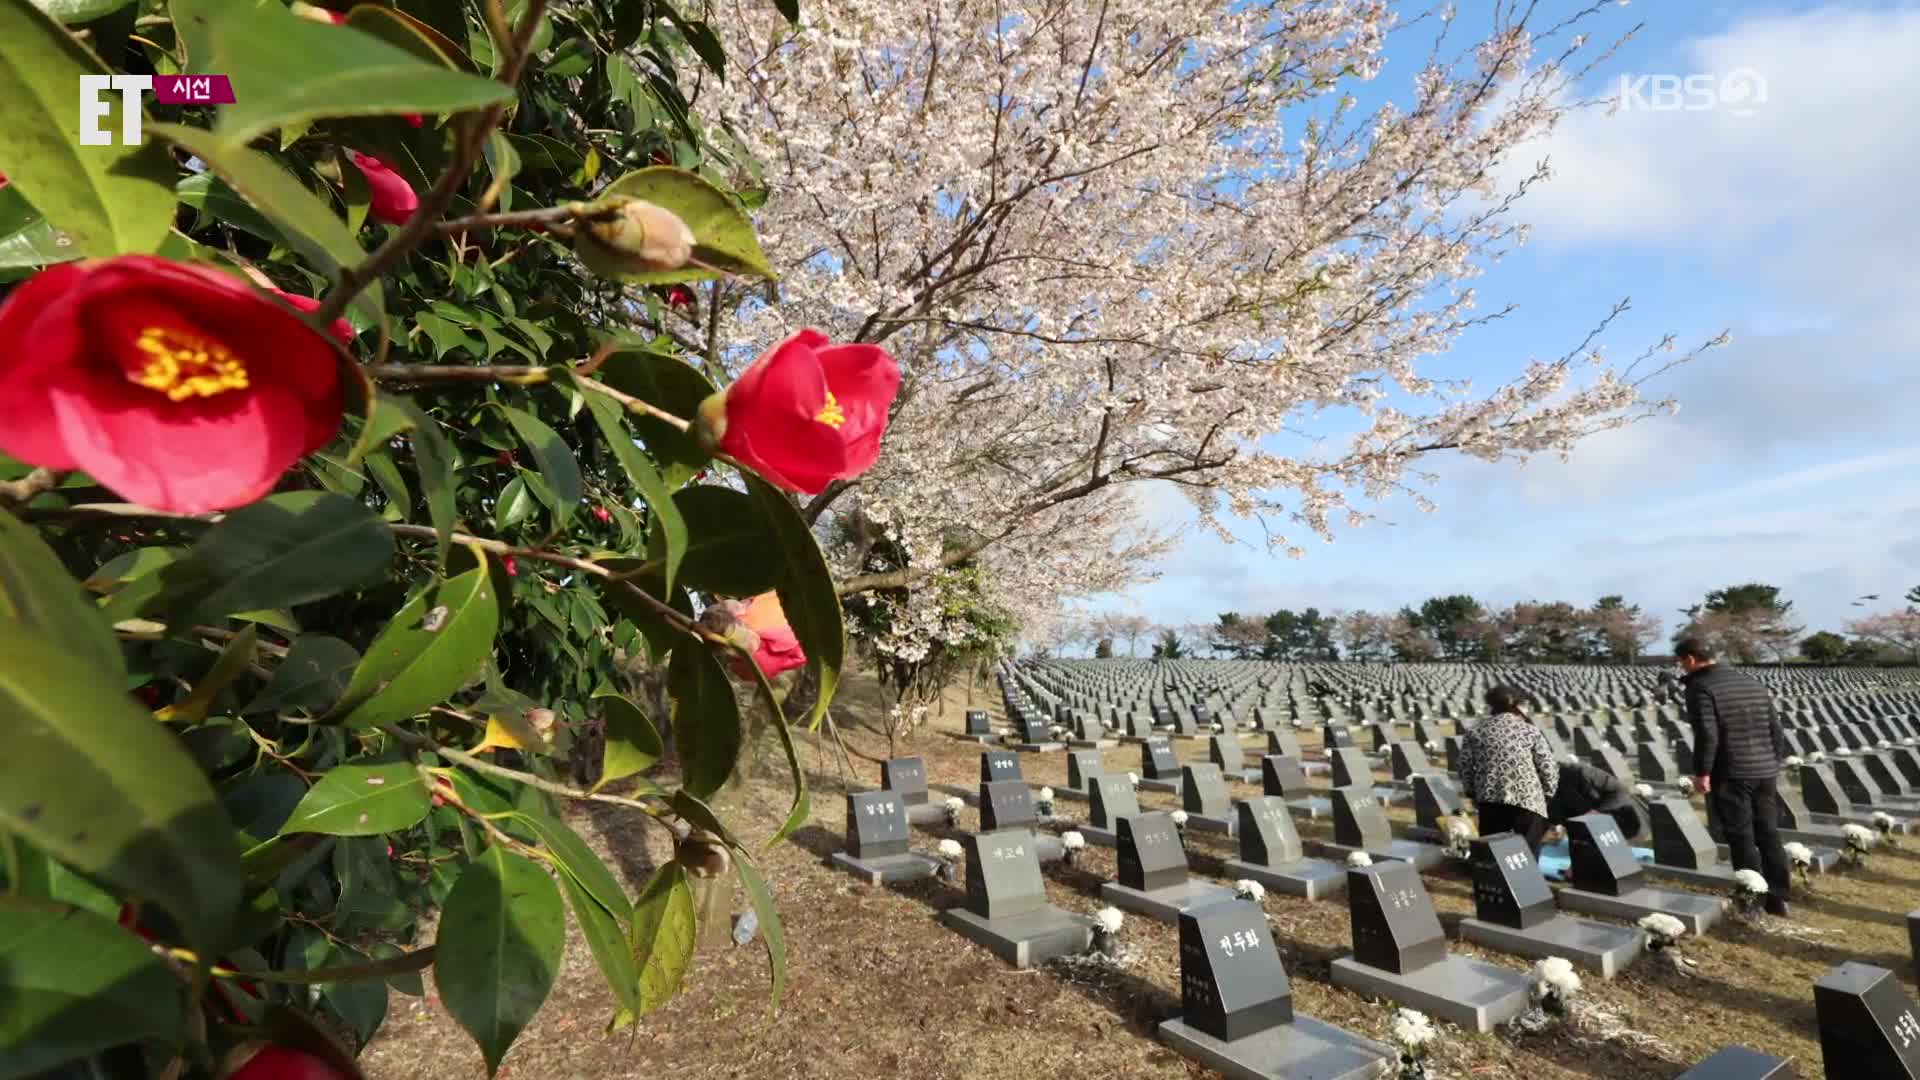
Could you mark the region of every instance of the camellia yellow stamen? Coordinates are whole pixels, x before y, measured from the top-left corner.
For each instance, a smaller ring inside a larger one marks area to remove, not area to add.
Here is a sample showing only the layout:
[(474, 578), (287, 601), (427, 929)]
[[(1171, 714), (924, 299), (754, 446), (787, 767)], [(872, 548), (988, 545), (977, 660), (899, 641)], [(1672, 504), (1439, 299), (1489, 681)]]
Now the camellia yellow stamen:
[(130, 372), (128, 376), (133, 383), (164, 393), (171, 401), (179, 402), (195, 396), (210, 397), (230, 390), (248, 388), (248, 373), (240, 359), (219, 343), (192, 332), (166, 327), (146, 327), (140, 333), (134, 346), (149, 359), (137, 374)]
[(836, 429), (840, 428), (846, 421), (845, 415), (832, 392), (828, 390), (824, 406), (814, 418), (816, 421)]

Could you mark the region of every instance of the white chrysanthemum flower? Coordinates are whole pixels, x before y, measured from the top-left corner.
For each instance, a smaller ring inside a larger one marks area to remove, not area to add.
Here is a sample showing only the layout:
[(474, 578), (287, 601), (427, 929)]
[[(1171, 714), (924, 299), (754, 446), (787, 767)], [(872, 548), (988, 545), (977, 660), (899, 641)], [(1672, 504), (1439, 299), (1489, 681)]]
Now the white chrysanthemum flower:
[(1436, 752), (1439, 748), (1439, 744), (1432, 740), (1427, 740), (1422, 745), (1424, 750), (1428, 752)]
[(1871, 848), (1876, 838), (1874, 833), (1868, 828), (1855, 824), (1850, 823), (1842, 826), (1843, 836), (1848, 847), (1857, 852), (1864, 852)]
[(1789, 842), (1783, 845), (1786, 854), (1793, 865), (1799, 867), (1811, 866), (1813, 855), (1811, 848), (1804, 844), (1797, 842)]
[(1038, 801), (1045, 803), (1050, 803), (1054, 801), (1055, 797), (1054, 790), (1049, 786), (1041, 788), (1038, 793)]
[(1107, 934), (1117, 934), (1123, 925), (1124, 921), (1124, 915), (1117, 907), (1107, 906), (1100, 909), (1094, 916), (1098, 929)]
[(1581, 987), (1581, 980), (1570, 961), (1562, 957), (1550, 957), (1538, 961), (1534, 967), (1534, 975), (1537, 982), (1546, 990), (1565, 998), (1578, 993)]
[(1736, 888), (1753, 895), (1765, 895), (1769, 890), (1768, 884), (1763, 876), (1757, 871), (1750, 869), (1739, 869), (1734, 872), (1733, 879)]
[(1137, 788), (1140, 783), (1140, 778), (1137, 772), (1128, 771), (1127, 776), (1131, 785)]
[(1637, 926), (1651, 934), (1673, 941), (1683, 936), (1687, 931), (1686, 925), (1676, 917), (1662, 912), (1655, 912), (1645, 916), (1638, 921)]
[(1463, 839), (1471, 839), (1471, 831), (1464, 821), (1454, 820), (1449, 823), (1448, 830), (1448, 836), (1456, 840)]
[(1265, 888), (1260, 882), (1249, 879), (1241, 879), (1234, 882), (1234, 887), (1236, 895), (1241, 898), (1256, 903), (1263, 903), (1266, 893)]
[(1633, 794), (1638, 797), (1644, 799), (1651, 799), (1654, 793), (1650, 785), (1643, 783), (1636, 783), (1632, 789)]
[(1223, 733), (1225, 729), (1221, 723), (1214, 723), (1209, 726), (1214, 733)]
[(1877, 749), (1882, 750), (1888, 750), (1892, 748), (1892, 743), (1886, 740), (1882, 740), (1877, 743)]
[(1437, 1039), (1437, 1033), (1430, 1020), (1424, 1013), (1410, 1009), (1400, 1009), (1395, 1012), (1391, 1027), (1392, 1036), (1396, 1043), (1409, 1050), (1417, 1050)]
[(1799, 755), (1790, 755), (1784, 759), (1783, 764), (1788, 767), (1798, 767), (1805, 763)]
[(1183, 810), (1176, 809), (1171, 812), (1170, 816), (1176, 827), (1183, 827), (1187, 824), (1189, 817), (1188, 813)]
[(1892, 815), (1882, 811), (1875, 811), (1871, 818), (1873, 827), (1881, 832), (1888, 833), (1892, 832), (1896, 823)]
[(1564, 764), (1571, 765), (1578, 765), (1582, 763), (1582, 760), (1578, 754), (1572, 753), (1567, 753), (1562, 760)]
[(1690, 794), (1696, 789), (1693, 780), (1687, 777), (1680, 777), (1674, 783), (1675, 788), (1683, 794)]
[(1362, 868), (1372, 865), (1373, 861), (1370, 855), (1363, 851), (1356, 851), (1349, 854), (1346, 861), (1347, 865), (1352, 868)]
[(1082, 833), (1075, 831), (1067, 831), (1061, 835), (1060, 839), (1064, 849), (1071, 851), (1082, 850), (1086, 845), (1086, 841)]
[(1808, 757), (1808, 762), (1817, 763), (1825, 760), (1826, 756), (1825, 752), (1816, 750), (1811, 753)]
[(956, 797), (949, 797), (944, 800), (943, 806), (949, 813), (957, 813), (963, 808), (964, 804), (960, 798)]

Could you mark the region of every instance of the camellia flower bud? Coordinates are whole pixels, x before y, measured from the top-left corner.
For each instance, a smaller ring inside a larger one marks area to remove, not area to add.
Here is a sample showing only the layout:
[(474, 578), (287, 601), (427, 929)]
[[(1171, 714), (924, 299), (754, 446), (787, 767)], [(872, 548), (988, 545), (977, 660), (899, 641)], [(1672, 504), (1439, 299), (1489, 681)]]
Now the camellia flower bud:
[(691, 230), (674, 212), (644, 200), (628, 199), (621, 205), (617, 216), (589, 224), (579, 235), (582, 248), (615, 272), (668, 271), (683, 267), (691, 260), (695, 238)]
[(302, 0), (294, 0), (289, 9), (295, 15), (312, 21), (334, 25), (343, 25), (346, 21), (346, 14), (302, 2)]
[(731, 856), (724, 844), (711, 834), (701, 830), (693, 830), (678, 846), (676, 857), (691, 876), (698, 878), (717, 878), (729, 872), (731, 865)]

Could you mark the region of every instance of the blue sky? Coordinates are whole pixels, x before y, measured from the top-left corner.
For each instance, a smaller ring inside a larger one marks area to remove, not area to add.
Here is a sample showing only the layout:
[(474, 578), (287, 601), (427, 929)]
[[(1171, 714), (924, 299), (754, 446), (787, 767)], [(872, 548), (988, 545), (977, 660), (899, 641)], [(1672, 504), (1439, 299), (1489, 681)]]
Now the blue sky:
[[(1629, 358), (1670, 331), (1685, 345), (1731, 329), (1734, 341), (1652, 388), (1680, 399), (1682, 412), (1586, 442), (1568, 462), (1490, 465), (1447, 456), (1428, 460), (1435, 513), (1389, 502), (1367, 528), (1338, 530), (1334, 544), (1309, 541), (1302, 561), (1266, 553), (1257, 524), (1237, 527), (1241, 546), (1191, 533), (1154, 582), (1092, 606), (1140, 611), (1165, 624), (1210, 620), (1219, 612), (1298, 607), (1391, 609), (1442, 592), (1466, 591), (1497, 605), (1530, 598), (1588, 602), (1615, 591), (1670, 620), (1709, 589), (1755, 579), (1781, 585), (1810, 629), (1840, 628), (1858, 594), (1883, 593), (1886, 607), (1920, 577), (1920, 217), (1911, 205), (1919, 170), (1920, 2), (1702, 4), (1646, 0), (1608, 12), (1590, 31), (1597, 41), (1644, 21), (1644, 30), (1581, 88), (1594, 97), (1614, 93), (1622, 75), (1758, 72), (1766, 95), (1751, 111), (1582, 111), (1518, 156), (1517, 171), (1550, 156), (1557, 176), (1520, 203), (1518, 218), (1534, 224), (1532, 242), (1476, 282), (1482, 311), (1517, 302), (1517, 316), (1467, 337), (1429, 370), (1490, 386), (1529, 358), (1562, 354), (1621, 297), (1634, 304), (1604, 340), (1615, 358)], [(1424, 56), (1426, 40), (1417, 34), (1389, 49), (1388, 86)], [(1146, 498), (1147, 514), (1166, 525), (1189, 516), (1177, 494), (1161, 491)]]

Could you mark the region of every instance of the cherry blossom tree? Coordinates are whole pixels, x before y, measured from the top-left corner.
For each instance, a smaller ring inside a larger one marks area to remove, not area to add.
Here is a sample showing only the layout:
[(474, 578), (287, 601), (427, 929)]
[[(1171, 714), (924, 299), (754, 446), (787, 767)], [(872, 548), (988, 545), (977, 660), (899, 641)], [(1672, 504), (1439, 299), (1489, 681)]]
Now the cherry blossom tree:
[[(1512, 309), (1479, 307), (1470, 280), (1525, 238), (1509, 211), (1547, 165), (1504, 187), (1494, 177), (1573, 107), (1578, 78), (1607, 51), (1586, 45), (1606, 3), (1546, 15), (1539, 4), (1497, 5), (1480, 33), (1468, 33), (1449, 9), (1401, 14), (1380, 0), (1149, 0), (962, 2), (931, 7), (888, 0), (819, 0), (790, 28), (764, 0), (726, 0), (714, 16), (731, 62), (726, 81), (700, 87), (697, 107), (722, 120), (764, 166), (763, 242), (786, 276), (775, 286), (715, 283), (679, 333), (716, 369), (730, 369), (799, 326), (823, 326), (835, 339), (884, 343), (905, 375), (879, 466), (856, 482), (835, 482), (805, 507), (812, 519), (854, 517), (886, 538), (899, 557), (875, 562), (857, 542), (836, 552), (842, 594), (906, 587), (910, 603), (932, 603), (916, 585), (957, 564), (985, 563), (1010, 609), (1036, 618), (1062, 598), (1125, 588), (1170, 547), (1168, 537), (1143, 529), (1133, 492), (1151, 480), (1178, 487), (1201, 524), (1223, 534), (1231, 517), (1259, 518), (1271, 548), (1299, 555), (1298, 536), (1361, 521), (1370, 502), (1429, 483), (1417, 462), (1442, 449), (1490, 460), (1566, 453), (1583, 437), (1645, 418), (1671, 405), (1647, 396), (1646, 379), (1689, 357), (1666, 340), (1628, 364), (1609, 362), (1598, 338), (1624, 305), (1594, 312), (1586, 338), (1560, 354), (1513, 358), (1509, 382), (1486, 389), (1449, 376), (1440, 360), (1465, 332)], [(1402, 97), (1366, 108), (1391, 35), (1431, 40)]]

